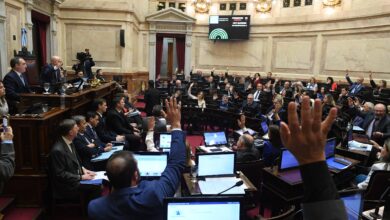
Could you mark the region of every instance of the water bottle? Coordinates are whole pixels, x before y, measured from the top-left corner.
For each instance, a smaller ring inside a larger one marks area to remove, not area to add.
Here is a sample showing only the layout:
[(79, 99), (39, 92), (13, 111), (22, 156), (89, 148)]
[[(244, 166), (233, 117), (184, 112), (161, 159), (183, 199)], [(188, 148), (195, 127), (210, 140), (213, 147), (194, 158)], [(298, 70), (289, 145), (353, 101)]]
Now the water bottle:
[(60, 109), (65, 109), (65, 93), (62, 93), (60, 96)]

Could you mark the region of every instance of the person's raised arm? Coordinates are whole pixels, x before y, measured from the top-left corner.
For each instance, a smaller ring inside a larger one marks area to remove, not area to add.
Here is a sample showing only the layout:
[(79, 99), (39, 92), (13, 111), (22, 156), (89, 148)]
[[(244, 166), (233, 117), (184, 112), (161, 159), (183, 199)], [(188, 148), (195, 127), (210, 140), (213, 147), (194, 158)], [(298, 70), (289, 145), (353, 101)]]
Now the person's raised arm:
[(304, 96), (301, 107), (301, 124), (299, 121), (297, 113), (297, 105), (292, 101), (288, 107), (288, 118), (289, 124), (281, 122), (281, 136), (283, 144), (294, 154), (300, 165), (300, 170), (303, 182), (304, 190), (303, 209), (304, 219), (346, 219), (346, 212), (343, 203), (339, 198), (337, 189), (329, 173), (327, 165), (325, 161), (325, 144), (328, 133), (337, 115), (337, 108), (332, 108), (325, 120), (321, 123), (322, 113), (321, 101), (319, 99), (315, 100), (314, 109), (311, 109), (309, 96)]
[(353, 83), (350, 78), (349, 75), (349, 70), (346, 70), (346, 75), (345, 76), (347, 81), (351, 86)]
[(197, 99), (197, 97), (192, 94), (191, 91), (194, 84), (195, 83), (191, 83), (188, 89), (188, 96), (192, 99)]

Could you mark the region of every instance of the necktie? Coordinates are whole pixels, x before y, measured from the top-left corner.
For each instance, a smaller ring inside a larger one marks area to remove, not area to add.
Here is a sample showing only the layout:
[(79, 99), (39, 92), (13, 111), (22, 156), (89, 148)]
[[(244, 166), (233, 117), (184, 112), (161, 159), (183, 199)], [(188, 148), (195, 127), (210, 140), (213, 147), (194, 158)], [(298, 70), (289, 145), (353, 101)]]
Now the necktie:
[(367, 135), (368, 135), (370, 139), (374, 130), (374, 125), (376, 120), (374, 118), (374, 121), (373, 119), (367, 129), (366, 134)]
[(78, 166), (78, 171), (79, 173), (77, 174), (82, 175), (83, 173), (83, 172), (82, 168), (80, 164), (80, 162), (77, 155), (75, 151), (75, 147), (73, 143), (70, 144), (71, 150), (71, 151), (77, 162)]
[(255, 96), (255, 100), (258, 100), (259, 99), (260, 91), (257, 91)]
[(25, 86), (25, 82), (23, 77), (24, 76), (20, 75), (19, 76), (21, 80), (23, 85)]

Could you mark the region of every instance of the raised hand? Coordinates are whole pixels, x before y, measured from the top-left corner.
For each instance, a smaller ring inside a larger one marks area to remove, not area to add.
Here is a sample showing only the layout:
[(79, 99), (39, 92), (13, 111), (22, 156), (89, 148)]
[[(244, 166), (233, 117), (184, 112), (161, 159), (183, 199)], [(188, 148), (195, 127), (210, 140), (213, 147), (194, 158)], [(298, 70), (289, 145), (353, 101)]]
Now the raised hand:
[(299, 123), (297, 112), (297, 107), (294, 102), (290, 102), (288, 108), (288, 120), (289, 124), (282, 122), (281, 127), (281, 136), (284, 147), (285, 146), (292, 152), (300, 164), (301, 165), (312, 163), (325, 160), (325, 154), (324, 150), (328, 132), (331, 128), (333, 122), (337, 115), (337, 109), (333, 107), (325, 120), (321, 123), (322, 113), (321, 101), (319, 99), (315, 100), (313, 111), (310, 107), (310, 99), (307, 95), (303, 99), (301, 109), (301, 123)]
[(165, 100), (166, 105), (166, 109), (167, 119), (169, 123), (170, 121), (171, 127), (172, 129), (177, 128), (181, 128), (181, 109), (180, 105), (177, 104), (177, 102), (176, 98), (172, 98), (172, 96), (169, 101), (168, 100)]

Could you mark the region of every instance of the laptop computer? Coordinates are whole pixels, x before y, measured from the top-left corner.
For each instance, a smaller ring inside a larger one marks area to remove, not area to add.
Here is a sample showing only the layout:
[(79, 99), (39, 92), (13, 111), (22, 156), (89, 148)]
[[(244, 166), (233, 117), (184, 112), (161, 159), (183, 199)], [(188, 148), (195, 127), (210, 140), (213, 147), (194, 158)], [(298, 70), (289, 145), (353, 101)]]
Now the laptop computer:
[(235, 176), (235, 166), (236, 156), (235, 152), (216, 152), (214, 153), (204, 153), (196, 155), (196, 160), (198, 167), (197, 176), (202, 178), (209, 177), (231, 177)]
[(349, 190), (345, 191), (339, 192), (341, 199), (344, 203), (347, 212), (348, 220), (357, 220), (361, 219), (363, 204), (363, 191), (361, 190)]
[(221, 147), (223, 146), (227, 146), (228, 142), (226, 138), (225, 132), (221, 131), (218, 131), (214, 132), (204, 132), (204, 138), (205, 146), (208, 147), (212, 147), (217, 146)]
[(152, 179), (159, 178), (165, 169), (167, 165), (168, 157), (168, 153), (166, 152), (136, 152), (135, 151), (134, 156), (137, 161), (140, 174), (141, 178), (148, 179)]
[(158, 143), (159, 149), (163, 151), (164, 152), (169, 152), (171, 147), (171, 133), (160, 133), (159, 136)]
[(329, 168), (339, 170), (344, 169), (351, 165), (352, 163), (352, 162), (346, 159), (339, 157), (335, 157), (336, 138), (331, 138), (327, 140), (325, 146), (325, 150), (326, 162)]
[(266, 121), (262, 121), (261, 123), (261, 127), (263, 132), (263, 135), (268, 134), (269, 127), (268, 126), (267, 122)]
[(225, 197), (190, 197), (172, 198), (168, 198), (164, 199), (164, 220), (172, 220), (183, 219), (190, 220), (209, 219), (213, 219), (236, 220), (243, 219), (244, 215), (243, 206), (241, 203), (241, 198), (237, 197), (223, 196)]
[(282, 149), (278, 166), (279, 171), (287, 170), (292, 169), (299, 167), (299, 163), (295, 157), (290, 151), (286, 149)]

